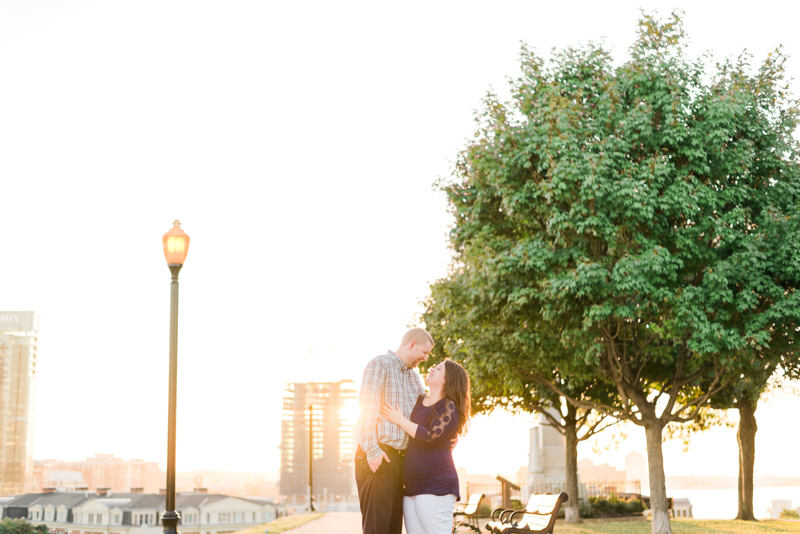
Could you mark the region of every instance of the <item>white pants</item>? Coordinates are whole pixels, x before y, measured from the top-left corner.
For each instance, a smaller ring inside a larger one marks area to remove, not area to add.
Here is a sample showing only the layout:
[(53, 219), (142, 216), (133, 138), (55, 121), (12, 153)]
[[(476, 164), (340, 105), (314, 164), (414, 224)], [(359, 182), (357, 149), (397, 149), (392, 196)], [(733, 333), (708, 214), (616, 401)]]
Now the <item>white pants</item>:
[(450, 534), (452, 530), (454, 506), (456, 502), (455, 495), (438, 496), (426, 494), (411, 497), (405, 496), (403, 500), (403, 514), (407, 534)]

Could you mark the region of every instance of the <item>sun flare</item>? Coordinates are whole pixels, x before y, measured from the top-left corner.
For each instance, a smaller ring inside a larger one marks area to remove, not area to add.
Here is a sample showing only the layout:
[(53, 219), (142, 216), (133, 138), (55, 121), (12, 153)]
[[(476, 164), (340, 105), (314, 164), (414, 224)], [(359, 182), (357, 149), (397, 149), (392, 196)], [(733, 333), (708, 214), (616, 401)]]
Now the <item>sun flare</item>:
[(344, 423), (352, 424), (356, 424), (358, 418), (359, 412), (359, 408), (358, 403), (356, 399), (349, 399), (344, 402), (344, 406), (339, 412), (341, 418)]

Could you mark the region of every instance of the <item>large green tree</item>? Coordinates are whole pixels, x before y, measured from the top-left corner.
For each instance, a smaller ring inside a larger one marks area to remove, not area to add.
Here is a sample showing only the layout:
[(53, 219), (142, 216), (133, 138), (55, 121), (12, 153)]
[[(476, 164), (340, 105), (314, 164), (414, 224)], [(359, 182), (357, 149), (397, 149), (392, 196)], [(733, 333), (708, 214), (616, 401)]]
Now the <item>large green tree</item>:
[(739, 416), (739, 421), (737, 429), (738, 460), (737, 501), (737, 515), (734, 519), (752, 521), (756, 520), (753, 503), (755, 451), (755, 436), (758, 429), (755, 414), (759, 399), (766, 389), (767, 383), (771, 374), (759, 365), (751, 372), (735, 380), (731, 387), (719, 394), (722, 399), (722, 404), (737, 409)]
[(754, 510), (754, 471), (756, 448), (755, 438), (758, 428), (756, 418), (756, 411), (760, 400), (769, 395), (793, 393), (795, 389), (788, 385), (797, 375), (800, 370), (800, 362), (793, 347), (782, 346), (781, 339), (774, 339), (766, 350), (744, 352), (735, 356), (740, 362), (740, 373), (729, 386), (711, 397), (707, 410), (702, 410), (691, 424), (668, 428), (668, 433), (683, 440), (687, 449), (692, 434), (706, 431), (711, 427), (721, 425), (729, 425), (726, 411), (735, 410), (738, 416), (736, 439), (738, 450), (737, 513), (735, 520), (757, 521)]
[[(798, 362), (795, 352), (776, 350), (782, 347), (777, 339), (767, 351), (750, 351), (739, 357), (750, 365), (743, 365), (740, 374), (729, 387), (715, 395), (711, 399), (710, 407), (714, 410), (736, 410), (738, 417), (737, 432), (736, 436), (738, 449), (737, 513), (735, 520), (757, 521), (754, 510), (754, 472), (756, 448), (755, 438), (758, 428), (756, 418), (756, 411), (760, 400), (767, 395), (775, 394), (785, 387), (786, 379), (797, 374)], [(697, 429), (703, 430), (704, 425), (700, 424)]]
[[(768, 344), (745, 348), (733, 356), (738, 362), (738, 376), (734, 376), (730, 386), (712, 396), (709, 400), (709, 411), (736, 410), (738, 414), (737, 437), (738, 454), (737, 513), (735, 519), (752, 521), (756, 520), (753, 501), (755, 452), (755, 439), (758, 428), (755, 416), (759, 401), (765, 394), (773, 394), (785, 388), (786, 381), (800, 375), (800, 358), (795, 345), (798, 321), (790, 309), (785, 313), (772, 314), (779, 322), (770, 324)], [(794, 275), (794, 249), (797, 237), (792, 225), (769, 225), (762, 225), (762, 232), (771, 238), (761, 241), (761, 256), (758, 268), (774, 283), (780, 284), (787, 293), (795, 290), (797, 281)], [(694, 421), (689, 429), (701, 432), (714, 417)], [(734, 321), (740, 320), (734, 313)]]
[[(756, 449), (755, 439), (758, 428), (755, 416), (759, 401), (765, 394), (774, 393), (783, 388), (787, 380), (795, 379), (800, 373), (800, 357), (796, 345), (798, 319), (789, 309), (786, 313), (773, 315), (777, 322), (770, 324), (770, 338), (767, 346), (760, 346), (743, 351), (739, 356), (740, 372), (730, 387), (711, 398), (712, 407), (737, 410), (739, 417), (737, 432), (737, 443), (739, 451), (737, 506), (736, 519), (755, 521), (754, 504), (754, 469)], [(794, 250), (798, 236), (792, 228), (779, 228), (765, 226), (764, 230), (770, 234), (764, 256), (770, 260), (763, 262), (763, 269), (773, 282), (782, 284), (786, 292), (793, 292), (798, 284), (795, 273), (796, 257)]]
[[(459, 156), (454, 177), (439, 184), (448, 196), (455, 222), (450, 235), (454, 256), (450, 276), (434, 284), (428, 308), (449, 305), (437, 298), (439, 285), (454, 284), (494, 318), (494, 328), (476, 327), (462, 334), (463, 345), (485, 336), (513, 338), (528, 348), (521, 353), (532, 359), (525, 369), (534, 380), (579, 407), (622, 418), (642, 427), (646, 433), (654, 534), (670, 533), (661, 442), (667, 424), (690, 422), (748, 366), (737, 354), (767, 349), (777, 328), (794, 344), (798, 333), (791, 327), (800, 313), (800, 297), (797, 293), (799, 172), (797, 143), (793, 136), (800, 115), (783, 76), (784, 58), (778, 49), (754, 70), (747, 55), (711, 67), (706, 57), (691, 61), (685, 53), (686, 38), (678, 14), (664, 21), (643, 14), (628, 60), (616, 67), (608, 50), (593, 44), (556, 51), (548, 62), (527, 48), (521, 54), (522, 75), (512, 83), (510, 99), (487, 96), (475, 137)], [(579, 398), (564, 387), (564, 377), (613, 387), (617, 394), (606, 400)], [(486, 355), (490, 360), (474, 367), (492, 368), (501, 354)], [(564, 350), (547, 351), (552, 339)]]
[(775, 368), (769, 369), (758, 355), (750, 355), (746, 353), (735, 356), (742, 361), (750, 356), (752, 365), (750, 372), (741, 372), (739, 377), (735, 378), (728, 387), (712, 396), (706, 409), (701, 410), (690, 425), (671, 426), (666, 429), (669, 437), (682, 439), (687, 453), (692, 434), (704, 432), (713, 427), (722, 425), (733, 426), (728, 422), (727, 411), (737, 410), (739, 418), (736, 436), (738, 450), (737, 513), (735, 520), (756, 521), (753, 505), (755, 446), (755, 437), (757, 430), (755, 414), (759, 399), (767, 392), (769, 380)]

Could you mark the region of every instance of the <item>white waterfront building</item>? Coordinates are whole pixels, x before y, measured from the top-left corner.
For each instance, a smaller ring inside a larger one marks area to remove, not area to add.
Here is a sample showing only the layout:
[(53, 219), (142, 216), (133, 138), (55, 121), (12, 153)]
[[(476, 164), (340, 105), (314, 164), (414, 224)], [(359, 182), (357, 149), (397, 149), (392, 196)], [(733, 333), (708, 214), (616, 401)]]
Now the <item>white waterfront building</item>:
[(769, 518), (772, 519), (779, 519), (781, 513), (784, 509), (791, 510), (792, 508), (792, 501), (783, 499), (771, 500), (771, 506), (768, 510)]
[[(159, 534), (163, 532), (161, 517), (165, 510), (165, 496), (158, 494), (130, 493), (112, 493), (98, 489), (98, 493), (82, 492), (56, 492), (27, 494), (0, 499), (0, 509), (3, 518), (23, 518), (35, 525), (45, 524), (52, 534)], [(285, 508), (266, 499), (237, 497), (199, 492), (176, 494), (176, 507), (181, 516), (179, 527), (181, 534), (229, 534), (251, 526), (265, 523), (285, 514)]]
[(673, 498), (673, 505), (672, 509), (673, 517), (680, 518), (693, 518), (693, 506), (688, 498)]

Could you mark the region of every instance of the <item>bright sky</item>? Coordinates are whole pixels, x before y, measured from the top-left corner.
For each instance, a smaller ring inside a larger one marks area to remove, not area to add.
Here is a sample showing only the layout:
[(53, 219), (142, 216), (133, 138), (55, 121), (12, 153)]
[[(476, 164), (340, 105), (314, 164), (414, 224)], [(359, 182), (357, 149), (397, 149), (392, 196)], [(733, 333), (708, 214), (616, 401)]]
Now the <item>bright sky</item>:
[[(449, 256), (445, 236), (449, 222), (444, 199), (430, 187), (435, 178), (448, 175), (455, 156), (472, 132), (472, 113), (489, 87), (504, 89), (506, 75), (516, 75), (519, 40), (543, 50), (604, 36), (621, 60), (634, 37), (639, 6), (651, 7), (659, 2), (498, 2), (354, 2), (4, 0), (0, 5), (0, 224), (4, 254), (0, 270), (0, 310), (37, 310), (42, 317), (34, 457), (80, 459), (101, 452), (165, 463), (169, 292), (169, 275), (161, 251), (161, 237), (178, 217), (193, 241), (181, 279), (177, 469), (277, 470), (282, 383), (292, 381), (357, 379), (368, 359), (396, 345), (432, 281), (444, 274)], [(696, 0), (683, 3), (694, 52), (711, 49), (721, 58), (748, 48), (759, 59), (778, 43), (800, 58), (800, 35), (789, 2), (761, 2), (756, 9)], [(477, 420), (457, 451), (458, 462), (472, 472), (512, 472), (527, 462), (528, 420), (500, 415)], [(736, 450), (731, 430), (698, 437), (689, 456), (666, 445), (667, 472), (701, 470), (717, 474), (735, 474)], [(785, 464), (778, 434), (798, 412), (797, 399), (782, 399), (759, 411), (759, 470), (800, 476), (800, 467)], [(630, 430), (631, 442), (596, 459), (619, 464), (628, 450), (645, 448), (639, 428)], [(788, 68), (798, 78), (800, 63), (795, 58)]]

